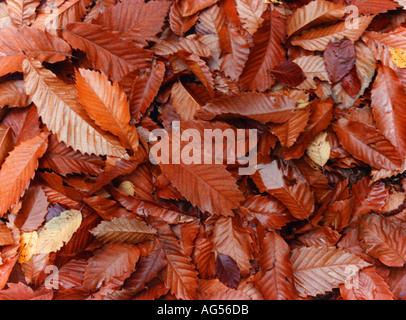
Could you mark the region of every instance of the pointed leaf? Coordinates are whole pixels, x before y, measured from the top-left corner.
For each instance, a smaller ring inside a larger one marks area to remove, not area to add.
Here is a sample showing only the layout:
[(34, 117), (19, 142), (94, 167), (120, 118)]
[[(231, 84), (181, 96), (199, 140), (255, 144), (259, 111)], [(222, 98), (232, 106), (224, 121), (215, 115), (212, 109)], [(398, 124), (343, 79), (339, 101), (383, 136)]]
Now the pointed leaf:
[(81, 50), (85, 52), (93, 63), (94, 67), (107, 75), (111, 76), (112, 80), (116, 81), (120, 80), (123, 76), (136, 69), (140, 69), (148, 67), (151, 54), (140, 46), (135, 44), (129, 40), (123, 40), (114, 32), (102, 26), (84, 23), (73, 23), (67, 25), (63, 32), (63, 36), (66, 40), (73, 48)]
[(351, 121), (341, 118), (333, 127), (335, 132), (344, 148), (352, 154), (356, 158), (369, 164), (376, 169), (387, 168), (395, 170), (400, 168), (402, 161), (398, 152), (391, 142), (384, 137), (378, 130), (371, 126), (357, 121)]
[(406, 225), (404, 222), (397, 220), (392, 221), (384, 218), (376, 214), (366, 214), (360, 218), (359, 233), (359, 239), (362, 247), (366, 253), (378, 259), (387, 266), (394, 267), (403, 267), (406, 261), (406, 247), (403, 240), (404, 238)]
[(58, 216), (48, 221), (40, 231), (38, 234), (38, 240), (37, 244), (36, 253), (48, 253), (58, 251), (62, 246), (68, 242), (79, 227), (82, 221), (82, 215), (80, 211), (76, 210), (68, 210), (63, 212)]
[[(24, 69), (26, 89), (38, 108), (38, 112), (46, 126), (58, 136), (58, 140), (62, 141), (68, 146), (83, 153), (93, 154), (106, 154), (114, 156), (123, 156), (126, 154), (124, 149), (116, 139), (101, 131), (89, 118), (85, 113), (76, 96), (76, 91), (74, 86), (66, 84), (51, 72), (43, 67), (39, 61), (31, 60), (33, 61), (25, 60), (24, 65)], [(49, 103), (53, 103), (53, 109), (48, 108)]]
[(148, 240), (153, 239), (156, 233), (156, 230), (142, 221), (137, 219), (130, 219), (123, 217), (119, 218), (114, 218), (109, 221), (103, 221), (95, 228), (91, 230), (91, 233), (97, 238), (105, 243), (130, 243), (134, 244)]
[(106, 76), (98, 72), (79, 68), (79, 72), (76, 72), (76, 87), (79, 100), (87, 113), (101, 129), (110, 132), (119, 138), (123, 146), (136, 152), (139, 146), (138, 133), (135, 126), (130, 123), (130, 109), (127, 97), (117, 82), (111, 84)]
[(239, 268), (237, 264), (230, 256), (223, 254), (219, 252), (216, 259), (215, 264), (215, 269), (216, 275), (220, 281), (230, 288), (237, 289), (241, 278), (240, 272)]
[(304, 297), (309, 296), (314, 296), (328, 292), (335, 288), (337, 288), (359, 270), (369, 265), (369, 264), (357, 256), (347, 252), (342, 249), (338, 249), (334, 247), (303, 247), (302, 249), (293, 249), (291, 258), (296, 287), (300, 296)]
[(113, 278), (121, 276), (126, 273), (134, 271), (137, 262), (139, 258), (140, 252), (138, 248), (130, 244), (108, 244), (97, 250), (92, 258), (90, 258), (85, 272), (82, 287), (88, 289), (99, 288), (106, 282), (107, 282)]
[(32, 138), (26, 140), (14, 148), (4, 162), (0, 170), (0, 215), (3, 215), (12, 206), (16, 204), (23, 195), (35, 173), (38, 166), (38, 161), (46, 151), (48, 134), (46, 133), (42, 132)]

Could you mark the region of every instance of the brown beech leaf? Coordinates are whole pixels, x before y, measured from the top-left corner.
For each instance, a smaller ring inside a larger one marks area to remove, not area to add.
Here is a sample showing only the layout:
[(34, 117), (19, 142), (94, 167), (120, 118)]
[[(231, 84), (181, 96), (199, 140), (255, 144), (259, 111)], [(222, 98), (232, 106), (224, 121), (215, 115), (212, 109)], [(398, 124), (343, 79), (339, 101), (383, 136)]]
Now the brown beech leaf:
[[(357, 41), (355, 44), (355, 48), (357, 55), (355, 65), (356, 70), (359, 82), (360, 80), (361, 87), (359, 91), (355, 96), (351, 96), (352, 89), (356, 92), (358, 84), (355, 84), (354, 87), (347, 91), (348, 88), (346, 89), (347, 84), (341, 84), (340, 82), (334, 85), (332, 89), (332, 97), (339, 105), (341, 109), (347, 109), (354, 105), (357, 99), (363, 95), (365, 91), (370, 85), (373, 78), (375, 74), (376, 68), (376, 61), (374, 57), (372, 52), (368, 49), (362, 41)], [(348, 75), (345, 80), (349, 80)], [(344, 80), (342, 82), (346, 82)]]
[(370, 24), (374, 16), (361, 16), (353, 19), (352, 23), (358, 24), (358, 28), (347, 28), (348, 23), (343, 21), (333, 25), (316, 27), (307, 31), (302, 35), (293, 37), (290, 42), (294, 45), (302, 47), (304, 49), (312, 51), (324, 51), (330, 42), (332, 40), (336, 39), (341, 40), (346, 37), (353, 42), (357, 41)]
[(373, 183), (366, 177), (361, 180), (353, 186), (354, 199), (356, 203), (355, 208), (354, 217), (357, 217), (373, 211), (381, 210), (387, 202), (389, 195), (389, 190), (383, 181), (378, 181)]
[(373, 53), (375, 59), (380, 61), (386, 66), (396, 69), (396, 67), (393, 62), (391, 56), (390, 49), (406, 49), (405, 36), (406, 32), (404, 28), (398, 28), (392, 31), (382, 34), (377, 32), (371, 31), (367, 31), (362, 37), (362, 39), (368, 47)]
[(290, 249), (288, 245), (281, 236), (273, 232), (267, 232), (261, 243), (260, 265), (262, 273), (261, 277), (257, 282), (261, 292), (266, 300), (294, 300), (298, 297), (294, 283), (292, 264), (289, 257), (290, 253)]
[[(6, 0), (0, 3), (0, 219), (0, 300), (406, 300), (406, 119), (403, 115), (406, 81), (406, 1), (402, 0)], [(166, 306), (167, 315), (179, 311)]]
[(270, 12), (268, 8), (261, 17), (265, 20), (262, 25), (254, 35), (254, 45), (250, 52), (247, 62), (239, 80), (240, 86), (242, 90), (257, 91), (263, 92), (270, 88), (275, 82), (275, 81), (268, 71), (273, 68), (279, 63), (286, 60), (285, 55), (285, 50), (281, 44), (285, 41), (286, 33), (285, 17), (275, 9)]
[(229, 29), (229, 25), (226, 19), (227, 18), (225, 13), (224, 6), (214, 5), (209, 8), (205, 10), (200, 14), (199, 13), (198, 21), (196, 25), (196, 29), (197, 33), (204, 34), (215, 34), (218, 36), (219, 58), (232, 51), (231, 44)]
[(51, 300), (53, 296), (53, 291), (44, 287), (35, 291), (31, 287), (21, 282), (17, 283), (11, 283), (8, 285), (8, 289), (4, 290), (5, 291), (0, 292), (0, 299), (3, 300)]
[[(77, 99), (75, 87), (71, 85), (67, 85), (50, 71), (44, 68), (39, 61), (33, 60), (25, 60), (24, 65), (25, 83), (27, 92), (32, 98), (38, 108), (38, 113), (46, 124), (48, 128), (58, 136), (58, 140), (62, 141), (68, 146), (83, 153), (94, 154), (108, 154), (114, 156), (124, 156), (126, 152), (117, 139), (105, 133), (97, 127), (85, 112)], [(55, 113), (46, 107), (53, 101)], [(69, 87), (69, 95), (64, 91)], [(82, 136), (81, 140), (76, 139), (76, 136)], [(58, 115), (55, 118), (54, 114)]]
[(355, 65), (356, 53), (353, 42), (347, 38), (344, 38), (340, 41), (330, 41), (326, 48), (324, 52), (324, 59), (327, 72), (329, 74), (329, 78), (332, 83), (336, 83), (343, 79), (347, 75), (348, 75)]
[(406, 132), (405, 119), (406, 115), (402, 111), (406, 107), (406, 103), (402, 97), (404, 97), (406, 93), (406, 89), (400, 82), (395, 72), (388, 67), (380, 65), (378, 68), (378, 75), (374, 82), (372, 93), (372, 101), (371, 105), (377, 127), (397, 149), (400, 155), (404, 157), (406, 153)]
[(359, 78), (356, 66), (354, 66), (350, 72), (342, 79), (342, 86), (347, 93), (353, 98), (355, 98), (362, 88), (362, 84)]
[(215, 277), (215, 254), (213, 250), (213, 244), (210, 239), (201, 237), (200, 239), (198, 236), (192, 258), (196, 268), (202, 276), (202, 277), (206, 278)]
[(395, 170), (400, 168), (402, 161), (397, 150), (390, 141), (385, 138), (377, 129), (369, 125), (360, 122), (347, 120), (342, 117), (334, 126), (334, 130), (345, 149), (358, 159), (365, 162), (378, 169), (385, 168), (393, 169)]
[(344, 300), (393, 300), (393, 295), (389, 288), (389, 285), (385, 281), (373, 267), (367, 267), (362, 270), (347, 283), (340, 286), (340, 292)]
[(115, 218), (131, 218), (134, 216), (124, 208), (122, 207), (115, 201), (102, 196), (94, 196), (90, 197), (87, 197), (82, 200), (92, 208), (105, 220), (109, 221)]
[(3, 120), (3, 125), (10, 127), (11, 139), (13, 145), (16, 145), (25, 140), (31, 138), (40, 132), (40, 124), (37, 109), (33, 104), (30, 108), (21, 108), (10, 110), (7, 115)]
[(360, 13), (365, 15), (372, 14), (376, 14), (385, 13), (388, 11), (392, 10), (396, 10), (400, 5), (401, 4), (395, 3), (400, 1), (382, 0), (352, 0), (351, 3), (356, 6), (357, 6)]
[(302, 70), (306, 78), (303, 83), (296, 87), (299, 89), (317, 89), (318, 86), (315, 81), (316, 78), (322, 81), (330, 82), (323, 57), (314, 55), (310, 55), (308, 56), (304, 56), (297, 58), (293, 60)]
[(389, 275), (388, 283), (391, 291), (393, 293), (394, 299), (403, 299), (405, 295), (405, 286), (404, 286), (406, 279), (406, 272), (405, 274), (406, 269), (404, 268), (395, 268), (397, 269), (392, 269)]
[(140, 159), (128, 160), (124, 159), (120, 159), (116, 162), (114, 166), (108, 168), (96, 178), (94, 185), (88, 190), (88, 194), (92, 194), (99, 190), (104, 186), (114, 179), (122, 175), (130, 174), (143, 162), (141, 157)]
[(73, 23), (67, 25), (62, 35), (73, 48), (84, 51), (94, 63), (94, 67), (107, 75), (111, 76), (113, 81), (118, 81), (126, 74), (136, 69), (146, 68), (150, 65), (149, 61), (151, 54), (140, 46), (135, 44), (129, 40), (124, 40), (119, 37), (117, 33), (98, 25), (83, 23)]
[(276, 198), (283, 203), (293, 216), (298, 219), (305, 219), (312, 215), (314, 210), (314, 197), (309, 185), (302, 175), (295, 169), (288, 164), (286, 164), (280, 161), (275, 160), (268, 164), (261, 164), (257, 166), (258, 170), (253, 177), (255, 183), (262, 193), (265, 191)]
[(144, 43), (146, 39), (152, 39), (156, 34), (160, 32), (163, 26), (169, 9), (170, 3), (169, 1), (150, 1), (146, 3), (142, 0), (129, 1), (119, 2), (111, 6), (100, 14), (98, 16), (93, 22), (114, 31), (118, 31), (122, 37), (137, 41), (140, 43)]
[(144, 115), (148, 108), (151, 104), (158, 93), (164, 77), (165, 73), (165, 66), (163, 62), (157, 62), (150, 72), (147, 72), (141, 76), (137, 76), (132, 86), (129, 100), (130, 104), (130, 111), (132, 118), (137, 120), (140, 118), (140, 114)]
[(43, 223), (48, 212), (48, 206), (49, 204), (46, 196), (42, 188), (38, 186), (30, 186), (30, 187), (25, 194), (22, 200), (22, 207), (16, 216), (14, 220), (14, 225), (24, 232), (29, 232), (37, 230), (39, 226)]
[(14, 239), (13, 238), (11, 229), (8, 228), (5, 224), (1, 224), (0, 227), (0, 245), (2, 246), (6, 245), (10, 245), (14, 243)]
[(112, 85), (106, 76), (100, 73), (90, 70), (80, 69), (76, 73), (76, 88), (79, 100), (87, 113), (101, 129), (110, 132), (119, 138), (122, 145), (128, 149), (135, 151), (139, 148), (138, 133), (135, 126), (130, 123), (130, 107), (125, 93), (116, 81)]
[(173, 232), (171, 231), (169, 226), (160, 219), (153, 219), (151, 222), (152, 226), (158, 230), (157, 243), (157, 247), (161, 249), (163, 252), (167, 261), (167, 265), (163, 274), (163, 280), (166, 286), (169, 287), (171, 292), (179, 299), (188, 300), (196, 298), (197, 280), (197, 272), (189, 257), (185, 255), (181, 248), (178, 240)]
[(194, 54), (185, 52), (181, 50), (174, 54), (192, 71), (192, 72), (200, 81), (204, 85), (208, 92), (211, 97), (214, 98), (214, 84), (213, 77), (208, 67), (204, 61)]
[(153, 252), (144, 257), (140, 257), (140, 259), (135, 270), (128, 279), (126, 279), (122, 292), (117, 292), (118, 296), (123, 294), (130, 297), (144, 289), (149, 281), (151, 281), (157, 276), (158, 272), (165, 268), (167, 264), (167, 260), (165, 258), (164, 252), (156, 247)]
[(169, 15), (169, 21), (171, 29), (174, 33), (180, 36), (183, 36), (196, 22), (198, 17), (198, 13), (196, 13), (192, 15), (184, 17), (182, 14), (180, 6), (178, 3), (174, 3), (171, 7)]
[(349, 225), (354, 209), (354, 198), (349, 198), (347, 199), (343, 199), (332, 202), (325, 212), (322, 220), (322, 224), (329, 226), (335, 230), (340, 231)]
[(234, 217), (221, 217), (216, 221), (213, 233), (213, 245), (217, 252), (227, 255), (233, 259), (237, 263), (242, 277), (246, 276), (249, 274), (251, 266), (250, 261), (252, 259), (253, 255), (252, 241), (248, 230), (242, 226), (240, 219), (236, 216)]
[(4, 28), (4, 27), (12, 25), (12, 23), (9, 11), (6, 3), (2, 3), (1, 5), (0, 3), (0, 28)]
[(35, 20), (33, 21), (32, 26), (38, 29), (44, 30), (48, 32), (53, 35), (60, 35), (60, 30), (66, 27), (70, 23), (79, 22), (85, 15), (90, 2), (89, 0), (70, 0), (57, 4), (57, 9), (51, 1), (41, 7), (37, 15)]
[(302, 157), (310, 143), (316, 135), (328, 127), (333, 117), (332, 113), (333, 103), (330, 101), (325, 101), (315, 100), (310, 106), (310, 111), (311, 113), (307, 125), (304, 130), (299, 136), (294, 144), (289, 148), (284, 148), (285, 159), (291, 159), (298, 158)]
[(9, 127), (5, 126), (0, 126), (0, 166), (2, 165), (8, 154), (13, 148), (13, 145), (11, 135), (11, 131), (12, 131)]
[(224, 165), (218, 164), (184, 164), (161, 164), (160, 167), (164, 174), (181, 193), (187, 199), (201, 210), (220, 215), (229, 216), (233, 215), (233, 209), (237, 209), (240, 203), (243, 199), (230, 173), (226, 169)]
[(180, 0), (179, 3), (182, 15), (183, 16), (189, 16), (195, 14), (195, 13), (213, 5), (214, 4), (218, 2), (218, 0)]
[(135, 244), (147, 240), (153, 239), (156, 233), (156, 230), (145, 223), (141, 220), (135, 219), (130, 219), (122, 217), (120, 218), (114, 218), (109, 221), (103, 221), (94, 229), (90, 232), (97, 238), (105, 243), (131, 243)]
[(237, 264), (230, 256), (223, 254), (219, 252), (217, 255), (215, 262), (215, 267), (216, 277), (223, 283), (230, 288), (237, 289), (240, 281), (241, 276), (239, 268)]
[(53, 274), (49, 276), (49, 280), (51, 281), (57, 278), (59, 285), (65, 290), (67, 290), (81, 285), (82, 284), (87, 264), (87, 261), (73, 259), (61, 267), (58, 271)]
[(13, 23), (16, 27), (20, 27), (24, 25), (29, 25), (34, 19), (36, 15), (36, 10), (39, 5), (42, 2), (38, 0), (10, 0), (6, 1), (8, 9), (11, 19)]
[[(170, 101), (173, 107), (180, 116), (181, 119), (187, 121), (193, 120), (198, 112), (201, 108), (204, 103), (201, 99), (194, 94), (197, 90), (192, 91), (190, 87), (186, 87), (180, 82), (176, 82), (173, 86), (171, 90), (171, 94)], [(193, 88), (197, 89), (196, 86)]]
[(277, 123), (282, 123), (288, 120), (292, 116), (295, 109), (295, 101), (289, 97), (283, 96), (273, 96), (268, 94), (258, 93), (244, 93), (228, 97), (216, 99), (209, 102), (199, 111), (199, 117), (204, 120), (210, 120), (216, 117), (220, 118), (234, 116), (243, 116), (264, 123), (272, 122)]
[(246, 35), (237, 27), (233, 26), (229, 26), (227, 30), (230, 41), (230, 52), (227, 52), (224, 56), (220, 68), (226, 76), (230, 77), (232, 80), (237, 81), (242, 73), (250, 52), (249, 47), (249, 42)]
[(154, 52), (158, 55), (166, 57), (175, 54), (180, 51), (184, 51), (190, 54), (194, 54), (199, 57), (203, 57), (207, 58), (211, 55), (211, 51), (204, 44), (203, 40), (205, 36), (197, 35), (192, 35), (187, 37), (181, 37), (177, 39), (161, 40), (156, 43), (153, 48)]
[(0, 109), (6, 106), (13, 107), (25, 107), (30, 105), (31, 100), (27, 94), (25, 88), (23, 80), (13, 80), (9, 81), (3, 82), (0, 85)]
[(310, 108), (306, 107), (305, 109), (296, 109), (294, 115), (287, 121), (281, 124), (270, 124), (269, 127), (271, 132), (277, 137), (283, 147), (291, 147), (297, 140), (299, 136), (305, 129), (308, 123), (310, 116)]
[(295, 220), (290, 214), (288, 210), (280, 201), (273, 197), (268, 195), (263, 196), (261, 195), (256, 195), (247, 199), (247, 201), (243, 203), (244, 207), (250, 210), (250, 212), (266, 229), (270, 231), (280, 229), (291, 221)]
[(251, 0), (236, 0), (236, 8), (240, 19), (244, 28), (253, 36), (257, 30), (261, 27), (264, 20), (262, 16), (267, 7), (265, 1), (257, 0), (249, 1)]
[(9, 156), (7, 157), (0, 170), (0, 189), (2, 190), (0, 194), (0, 214), (2, 215), (19, 201), (20, 197), (23, 196), (30, 182), (33, 177), (38, 166), (38, 161), (46, 151), (48, 140), (48, 133), (42, 132), (37, 135), (21, 143), (11, 151)]
[(402, 239), (405, 232), (405, 223), (399, 220), (388, 220), (376, 214), (365, 214), (360, 218), (359, 235), (360, 244), (366, 253), (378, 259), (386, 265), (393, 267), (400, 267), (404, 266), (406, 259), (406, 249), (403, 241), (398, 240)]
[(84, 274), (83, 287), (88, 289), (95, 288), (100, 288), (103, 284), (113, 278), (128, 272), (131, 272), (135, 270), (135, 266), (139, 258), (140, 253), (138, 248), (130, 244), (107, 244), (96, 251), (94, 256), (90, 258)]
[(296, 87), (300, 85), (306, 78), (306, 77), (299, 65), (294, 62), (290, 61), (283, 61), (271, 69), (272, 74), (274, 75), (275, 79), (284, 85), (290, 87)]
[(315, 246), (320, 246), (318, 247), (326, 246), (331, 247), (335, 245), (340, 238), (340, 234), (336, 231), (327, 226), (322, 226), (311, 230), (300, 236), (296, 239), (308, 247)]
[(370, 265), (354, 254), (348, 253), (342, 249), (338, 249), (334, 247), (325, 247), (305, 247), (298, 249), (294, 249), (290, 258), (292, 262), (293, 272), (296, 287), (300, 296), (304, 297), (309, 296), (315, 296), (330, 291), (334, 288), (338, 288), (340, 284), (345, 283), (353, 273)]
[(71, 147), (67, 147), (64, 142), (59, 142), (56, 136), (52, 134), (49, 137), (49, 142), (47, 151), (40, 161), (40, 167), (51, 169), (59, 174), (65, 176), (69, 174), (75, 173), (79, 174), (84, 173), (95, 175), (101, 173), (104, 162), (102, 159), (96, 156), (83, 154), (77, 151), (75, 152)]
[(1, 40), (0, 51), (1, 55), (0, 60), (1, 64), (0, 73), (1, 76), (15, 72), (22, 72), (22, 63), (25, 58), (34, 58), (42, 62), (44, 61), (52, 63), (63, 60), (72, 53), (69, 45), (61, 39), (53, 36), (41, 30), (24, 26), (22, 28), (10, 27), (0, 30), (0, 42)]
[(287, 28), (287, 32), (288, 36), (289, 36), (306, 28), (320, 24), (337, 21), (341, 19), (345, 14), (345, 6), (337, 4), (324, 0), (315, 0), (317, 1), (312, 1), (308, 4), (294, 11), (293, 15), (292, 15), (288, 21)]

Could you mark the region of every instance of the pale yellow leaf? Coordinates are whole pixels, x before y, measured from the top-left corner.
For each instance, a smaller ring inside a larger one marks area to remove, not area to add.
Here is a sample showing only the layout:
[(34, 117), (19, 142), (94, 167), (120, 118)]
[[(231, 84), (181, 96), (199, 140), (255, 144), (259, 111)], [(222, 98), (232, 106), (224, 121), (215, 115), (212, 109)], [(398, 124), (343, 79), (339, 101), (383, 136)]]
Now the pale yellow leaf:
[(76, 210), (66, 210), (58, 216), (53, 218), (47, 222), (41, 230), (38, 235), (38, 239), (36, 253), (48, 253), (57, 251), (68, 242), (79, 227), (82, 221), (82, 215), (80, 211)]
[(135, 188), (132, 182), (127, 180), (122, 182), (121, 182), (118, 188), (120, 190), (124, 192), (125, 194), (129, 195), (134, 196), (135, 192)]
[(397, 67), (402, 68), (406, 68), (406, 50), (399, 48), (394, 48), (396, 49), (391, 49), (389, 50), (391, 54), (391, 58), (393, 62)]
[(322, 167), (326, 164), (330, 157), (331, 147), (329, 142), (327, 139), (327, 132), (321, 132), (312, 141), (307, 149), (307, 154), (313, 162)]
[(29, 261), (35, 253), (36, 251), (38, 239), (38, 235), (36, 231), (31, 231), (33, 232), (29, 232), (23, 233), (20, 239), (20, 248), (21, 252), (19, 256), (18, 261), (21, 265), (22, 264)]

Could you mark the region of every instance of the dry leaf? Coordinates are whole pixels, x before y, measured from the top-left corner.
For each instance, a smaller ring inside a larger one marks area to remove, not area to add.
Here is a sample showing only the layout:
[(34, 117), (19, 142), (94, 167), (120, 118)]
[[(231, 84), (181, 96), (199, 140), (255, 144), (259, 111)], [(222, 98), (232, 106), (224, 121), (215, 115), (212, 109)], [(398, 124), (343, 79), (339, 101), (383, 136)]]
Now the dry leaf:
[(28, 262), (36, 252), (37, 248), (38, 239), (38, 235), (36, 231), (31, 231), (33, 232), (26, 232), (22, 234), (20, 241), (20, 245), (21, 251), (19, 256), (18, 261), (21, 264)]
[(390, 50), (392, 60), (395, 65), (400, 68), (406, 68), (406, 51), (402, 49), (398, 48), (394, 48), (396, 49), (390, 49), (389, 52)]
[(306, 151), (311, 160), (318, 165), (322, 167), (326, 164), (330, 157), (330, 155), (331, 147), (329, 141), (327, 139), (327, 132), (323, 132), (319, 133), (313, 140), (310, 144)]
[(72, 236), (77, 230), (82, 222), (82, 213), (77, 210), (67, 210), (62, 212), (59, 216), (55, 217), (48, 221), (38, 233), (38, 237), (37, 246), (35, 253), (48, 253), (57, 251), (72, 238)]

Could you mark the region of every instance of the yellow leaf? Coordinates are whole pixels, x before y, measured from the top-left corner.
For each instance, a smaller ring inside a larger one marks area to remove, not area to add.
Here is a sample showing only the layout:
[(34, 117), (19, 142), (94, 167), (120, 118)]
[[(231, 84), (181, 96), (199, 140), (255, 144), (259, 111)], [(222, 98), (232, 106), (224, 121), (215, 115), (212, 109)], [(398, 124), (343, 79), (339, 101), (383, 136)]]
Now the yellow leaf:
[(301, 109), (303, 109), (307, 107), (307, 106), (311, 103), (302, 99), (298, 99), (300, 100), (296, 100), (296, 108)]
[(132, 196), (134, 196), (135, 192), (135, 189), (133, 183), (130, 181), (122, 181), (118, 188), (126, 194)]
[(60, 249), (64, 244), (68, 242), (79, 227), (82, 221), (82, 216), (80, 211), (76, 210), (66, 210), (58, 216), (53, 218), (47, 222), (41, 230), (38, 235), (38, 241), (37, 246), (36, 253), (47, 253), (54, 252)]
[(400, 68), (406, 68), (406, 50), (398, 48), (394, 48), (396, 49), (390, 49), (391, 57), (394, 64)]
[(18, 261), (21, 265), (22, 264), (29, 261), (35, 253), (36, 251), (38, 239), (38, 235), (36, 231), (32, 231), (34, 232), (29, 232), (23, 233), (20, 239), (20, 246), (21, 252), (19, 256)]
[(313, 162), (322, 167), (326, 164), (329, 159), (330, 155), (331, 147), (329, 141), (325, 138), (327, 138), (327, 134), (326, 132), (322, 132), (316, 136), (313, 140), (309, 146), (307, 150), (307, 154)]

